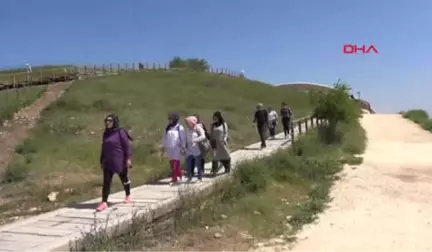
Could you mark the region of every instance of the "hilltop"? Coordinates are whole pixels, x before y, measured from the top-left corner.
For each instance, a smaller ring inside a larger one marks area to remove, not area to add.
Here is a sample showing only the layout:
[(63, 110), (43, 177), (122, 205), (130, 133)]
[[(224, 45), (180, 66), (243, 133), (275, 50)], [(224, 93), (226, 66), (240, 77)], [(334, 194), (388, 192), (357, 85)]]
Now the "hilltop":
[[(6, 183), (0, 193), (2, 218), (15, 215), (18, 208), (22, 215), (44, 211), (99, 196), (101, 187), (101, 177), (98, 163), (104, 116), (112, 112), (116, 113), (120, 118), (122, 126), (130, 130), (134, 139), (134, 167), (130, 175), (135, 186), (169, 175), (169, 169), (165, 161), (159, 159), (159, 148), (168, 112), (175, 111), (183, 116), (198, 112), (208, 126), (214, 111), (221, 110), (229, 125), (230, 131), (230, 145), (233, 150), (259, 140), (252, 122), (252, 116), (257, 102), (261, 102), (265, 105), (279, 108), (281, 101), (286, 101), (298, 118), (310, 114), (311, 108), (307, 94), (291, 90), (283, 90), (267, 84), (242, 78), (195, 72), (130, 72), (115, 76), (97, 77), (75, 82), (60, 99), (43, 111), (41, 118), (28, 139), (16, 147), (13, 159), (3, 174), (3, 179)], [(56, 203), (47, 202), (46, 197), (51, 192), (59, 192)], [(120, 183), (115, 181), (115, 190), (120, 189)]]

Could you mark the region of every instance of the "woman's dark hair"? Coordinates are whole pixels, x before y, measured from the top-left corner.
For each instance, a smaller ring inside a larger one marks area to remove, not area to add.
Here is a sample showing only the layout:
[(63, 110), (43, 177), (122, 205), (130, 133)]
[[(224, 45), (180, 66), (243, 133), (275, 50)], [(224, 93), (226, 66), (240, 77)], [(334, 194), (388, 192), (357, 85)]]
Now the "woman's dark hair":
[(165, 129), (165, 132), (168, 132), (169, 129), (177, 125), (180, 118), (178, 114), (176, 113), (170, 113), (168, 117), (171, 121), (172, 122), (168, 123)]
[(217, 119), (217, 123), (215, 124), (220, 125), (224, 123), (225, 123), (225, 121), (220, 111), (216, 111), (213, 115), (213, 117), (216, 117)]

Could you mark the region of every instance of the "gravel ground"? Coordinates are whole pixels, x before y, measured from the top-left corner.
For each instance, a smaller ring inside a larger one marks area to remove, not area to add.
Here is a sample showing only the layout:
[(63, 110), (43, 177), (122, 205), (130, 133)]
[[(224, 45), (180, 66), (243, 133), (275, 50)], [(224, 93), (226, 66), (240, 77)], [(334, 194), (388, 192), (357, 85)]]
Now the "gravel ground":
[[(364, 163), (356, 168), (347, 167), (342, 174), (342, 178), (334, 187), (331, 194), (333, 198), (329, 208), (319, 217), (317, 223), (306, 226), (298, 235), (299, 240), (291, 250), (300, 251), (374, 251), (382, 250), (391, 251), (432, 251), (432, 134), (398, 115), (374, 114), (376, 115), (363, 115), (362, 124), (367, 132), (368, 144), (364, 157)], [(286, 250), (290, 247), (286, 244), (259, 249), (263, 251), (273, 251)]]

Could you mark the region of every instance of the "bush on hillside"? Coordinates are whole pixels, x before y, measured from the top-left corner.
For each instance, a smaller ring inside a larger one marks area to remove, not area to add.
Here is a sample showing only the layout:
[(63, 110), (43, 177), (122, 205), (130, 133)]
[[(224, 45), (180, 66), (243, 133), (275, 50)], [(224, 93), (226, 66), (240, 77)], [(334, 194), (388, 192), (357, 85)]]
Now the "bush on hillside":
[(411, 110), (402, 113), (403, 117), (412, 121), (420, 125), (424, 129), (432, 132), (432, 120), (429, 119), (429, 117), (428, 113), (424, 110), (418, 109), (413, 109), (415, 110)]
[(403, 117), (411, 120), (415, 122), (420, 124), (430, 119), (428, 114), (425, 110), (417, 109), (413, 109), (415, 110), (410, 110), (406, 112), (403, 113)]
[(348, 84), (340, 83), (335, 83), (333, 89), (327, 90), (317, 90), (310, 93), (311, 102), (314, 107), (314, 115), (319, 118), (324, 119), (328, 121), (328, 125), (326, 134), (329, 141), (334, 141), (336, 138), (336, 131), (337, 127), (341, 122), (349, 124), (355, 122), (361, 114), (359, 106), (355, 102), (354, 100), (350, 99), (350, 93), (351, 89)]
[(190, 58), (182, 59), (181, 57), (175, 56), (169, 63), (169, 68), (190, 70), (202, 72), (207, 71), (210, 67), (208, 63), (205, 59), (194, 58)]

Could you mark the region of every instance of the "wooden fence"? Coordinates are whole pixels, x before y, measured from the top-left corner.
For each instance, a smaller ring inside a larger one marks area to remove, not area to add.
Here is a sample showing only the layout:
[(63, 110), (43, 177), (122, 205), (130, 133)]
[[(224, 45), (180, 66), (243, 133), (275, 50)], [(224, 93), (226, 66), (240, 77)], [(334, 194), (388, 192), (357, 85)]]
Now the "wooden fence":
[[(127, 72), (167, 72), (192, 71), (189, 69), (178, 69), (170, 68), (168, 64), (148, 63), (133, 63), (131, 64), (114, 64), (92, 65), (74, 66), (70, 67), (45, 69), (41, 68), (30, 73), (26, 72), (25, 71), (5, 74), (0, 74), (0, 91), (38, 85), (45, 85), (55, 83), (98, 76), (115, 75)], [(206, 71), (212, 74), (216, 74), (237, 77), (244, 77), (241, 73), (224, 68), (211, 68)]]

